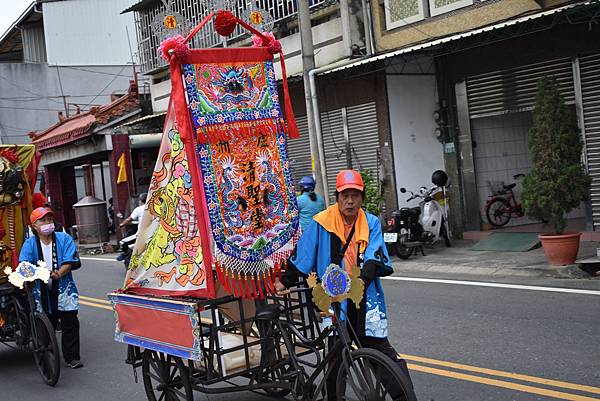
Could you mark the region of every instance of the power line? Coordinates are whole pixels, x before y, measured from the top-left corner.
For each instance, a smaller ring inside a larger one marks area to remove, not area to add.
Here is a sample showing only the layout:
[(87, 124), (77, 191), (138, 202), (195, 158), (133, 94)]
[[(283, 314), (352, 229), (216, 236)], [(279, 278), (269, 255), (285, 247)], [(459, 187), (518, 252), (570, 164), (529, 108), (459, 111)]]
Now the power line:
[[(26, 102), (44, 100), (49, 100), (55, 98), (61, 98), (64, 96), (58, 95), (50, 95), (52, 96), (29, 97), (0, 97), (0, 101), (5, 101)], [(86, 97), (90, 98), (99, 95), (95, 94), (87, 94), (85, 95), (66, 95), (63, 97), (70, 98), (86, 98)], [(110, 96), (115, 93), (103, 93), (98, 96)]]
[[(0, 79), (4, 80), (10, 84), (11, 85), (20, 89), (24, 90), (24, 91), (37, 96), (42, 96), (41, 94), (33, 92), (33, 91), (27, 89), (22, 86), (16, 84), (7, 78), (1, 75), (0, 74)], [(55, 100), (49, 99), (57, 103), (62, 103), (60, 102)]]
[[(118, 77), (118, 75), (115, 75), (107, 85), (101, 90), (99, 94), (94, 97), (89, 103), (83, 106), (84, 107), (86, 107), (92, 104), (92, 102), (104, 92)], [(118, 74), (119, 74), (128, 66), (126, 65), (122, 67)]]
[(18, 131), (22, 131), (27, 132), (34, 131), (37, 129), (27, 129), (25, 128), (8, 125), (1, 123), (0, 124), (0, 128), (9, 129), (9, 130)]
[(42, 111), (63, 112), (61, 111), (65, 111), (61, 109), (38, 108), (30, 108), (18, 107), (0, 106), (0, 109), (20, 110)]
[(64, 92), (61, 79), (60, 72), (60, 71), (57, 65), (56, 68), (57, 74), (62, 100), (63, 98), (64, 109), (66, 117), (69, 117), (69, 111), (66, 99), (64, 95)]
[(113, 73), (101, 71), (96, 71), (78, 67), (66, 66), (60, 66), (60, 68), (67, 68), (69, 69), (82, 71), (92, 73), (104, 75), (117, 76), (130, 78), (130, 75), (117, 73)]

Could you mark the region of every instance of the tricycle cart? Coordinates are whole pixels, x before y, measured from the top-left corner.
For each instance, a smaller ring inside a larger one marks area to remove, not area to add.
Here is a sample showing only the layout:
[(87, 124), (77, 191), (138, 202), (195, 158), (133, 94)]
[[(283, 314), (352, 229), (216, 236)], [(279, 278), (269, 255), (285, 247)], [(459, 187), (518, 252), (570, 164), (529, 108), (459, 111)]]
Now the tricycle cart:
[[(300, 288), (285, 296), (270, 296), (258, 308), (254, 317), (241, 316), (240, 320), (232, 321), (223, 316), (219, 309), (222, 305), (234, 303), (243, 311), (242, 299), (229, 296), (208, 300), (176, 300), (114, 293), (109, 295), (118, 317), (116, 336), (117, 340), (128, 344), (127, 362), (135, 369), (141, 367), (142, 379), (148, 400), (193, 400), (193, 390), (208, 394), (248, 391), (261, 391), (269, 395), (283, 397), (290, 394), (294, 400), (416, 400), (405, 376), (390, 358), (375, 350), (364, 348), (352, 349), (346, 323), (340, 317), (339, 303), (333, 303), (334, 323), (320, 330), (317, 316), (307, 294), (308, 288)], [(168, 323), (152, 328), (155, 318)], [(335, 397), (327, 398), (329, 392), (334, 392)]]
[[(147, 210), (141, 221), (123, 289), (109, 295), (117, 318), (115, 339), (128, 345), (127, 363), (140, 368), (148, 400), (192, 400), (194, 390), (208, 394), (241, 391), (260, 391), (276, 396), (290, 395), (297, 400), (337, 399), (371, 401), (389, 399), (415, 400), (406, 378), (391, 359), (377, 351), (351, 347), (351, 337), (340, 303), (344, 297), (363, 295), (357, 271), (351, 282), (342, 273), (327, 280), (339, 294), (324, 305), (323, 287), (314, 276), (305, 286), (283, 296), (276, 294), (274, 283), (293, 251), (300, 234), (295, 192), (287, 152), (287, 139), (299, 136), (287, 90), (284, 59), (280, 43), (269, 33), (262, 33), (227, 10), (209, 14), (196, 29), (163, 40), (158, 51), (169, 61), (172, 92), (161, 145), (148, 196)], [(220, 35), (228, 36), (239, 24), (253, 33), (251, 48), (189, 49), (186, 43), (210, 20)], [(274, 57), (278, 52), (287, 122), (280, 109)], [(327, 313), (325, 321), (313, 306), (310, 291), (321, 288), (318, 306)], [(173, 23), (174, 14), (164, 31), (170, 35), (185, 24)], [(260, 25), (261, 17), (256, 15), (249, 20)]]

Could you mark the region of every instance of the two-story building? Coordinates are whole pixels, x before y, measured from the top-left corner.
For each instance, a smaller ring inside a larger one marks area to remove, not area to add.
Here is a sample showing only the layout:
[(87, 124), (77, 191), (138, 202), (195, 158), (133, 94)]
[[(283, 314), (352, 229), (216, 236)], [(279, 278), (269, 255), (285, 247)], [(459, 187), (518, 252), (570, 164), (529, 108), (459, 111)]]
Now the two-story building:
[[(388, 210), (406, 205), (399, 188), (417, 189), (430, 184), (431, 172), (444, 168), (450, 175), (451, 224), (459, 236), (464, 230), (479, 230), (483, 222), (482, 213), (491, 185), (511, 182), (514, 174), (527, 172), (529, 165), (527, 141), (536, 82), (540, 76), (553, 75), (558, 78), (567, 100), (576, 107), (586, 143), (585, 161), (594, 181), (590, 208), (594, 210), (594, 224), (600, 224), (600, 173), (596, 167), (595, 137), (598, 131), (596, 97), (598, 69), (598, 27), (594, 22), (600, 7), (596, 1), (524, 0), (406, 0), (311, 1), (312, 32), (317, 65), (310, 75), (315, 81), (319, 123), (329, 185), (332, 189), (336, 171), (348, 167), (371, 170), (382, 182)], [(288, 145), (296, 178), (310, 173), (310, 154), (301, 71), (301, 54), (295, 2), (286, 0), (238, 1), (232, 11), (242, 16), (251, 6), (266, 9), (274, 21), (273, 31), (283, 44), (288, 74), (292, 82), (293, 105), (303, 136)], [(155, 112), (165, 110), (170, 92), (168, 70), (155, 51), (159, 41), (152, 31), (152, 19), (165, 11), (165, 4), (158, 0), (142, 0), (125, 10), (135, 12), (143, 71), (151, 77), (152, 102)], [(210, 9), (210, 2), (188, 0), (173, 4), (174, 9), (195, 25)], [(223, 46), (221, 40), (209, 26), (192, 44), (197, 47)], [(249, 40), (238, 31), (226, 43), (230, 46), (246, 46)], [(592, 224), (591, 212), (583, 206), (570, 216)], [(526, 218), (514, 220), (513, 225), (530, 222)]]
[[(142, 81), (130, 85), (130, 80), (134, 79), (134, 67), (135, 55), (131, 53), (137, 46), (133, 16), (119, 14), (130, 2), (123, 0), (38, 0), (32, 2), (0, 38), (0, 138), (3, 143), (26, 143), (33, 139), (42, 154), (41, 166), (46, 175), (46, 188), (60, 221), (68, 225), (74, 224), (72, 205), (91, 191), (100, 199), (107, 201), (113, 196), (113, 169), (110, 157), (120, 139), (113, 140), (108, 129), (98, 133), (99, 124), (105, 128), (108, 122), (123, 117), (128, 118), (142, 113), (138, 100), (138, 93), (147, 90)], [(124, 204), (135, 190), (131, 189), (130, 193), (122, 196)]]
[[(392, 144), (393, 152), (395, 188), (398, 192), (399, 206), (404, 204), (399, 187), (415, 188), (430, 184), (431, 171), (445, 167), (451, 178), (451, 219), (456, 233), (479, 229), (485, 222), (484, 205), (493, 185), (514, 182), (513, 175), (527, 172), (530, 166), (527, 143), (537, 79), (546, 75), (556, 76), (566, 100), (576, 108), (585, 147), (583, 159), (592, 178), (591, 203), (573, 212), (570, 217), (578, 219), (579, 228), (591, 229), (600, 225), (600, 173), (598, 169), (597, 138), (600, 133), (599, 114), (600, 51), (599, 28), (596, 20), (600, 11), (600, 4), (594, 1), (522, 0), (381, 0), (370, 2), (375, 54), (326, 71), (319, 79), (378, 75), (384, 77), (387, 104), (388, 136), (380, 145)], [(511, 224), (531, 223), (525, 218), (515, 219)]]

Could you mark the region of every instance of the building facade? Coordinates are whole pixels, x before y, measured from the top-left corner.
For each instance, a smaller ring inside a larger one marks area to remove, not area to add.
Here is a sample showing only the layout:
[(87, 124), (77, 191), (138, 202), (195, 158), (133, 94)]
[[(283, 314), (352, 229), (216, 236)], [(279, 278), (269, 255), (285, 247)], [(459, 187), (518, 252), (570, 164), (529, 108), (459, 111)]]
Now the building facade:
[[(584, 219), (589, 223), (600, 224), (600, 174), (596, 172), (595, 138), (596, 132), (596, 60), (598, 27), (593, 22), (598, 12), (598, 2), (582, 0), (403, 0), (347, 1), (311, 1), (311, 16), (317, 67), (313, 72), (319, 111), (316, 121), (320, 128), (329, 189), (333, 188), (335, 173), (344, 167), (370, 171), (380, 180), (386, 201), (386, 213), (407, 204), (400, 191), (401, 186), (411, 190), (431, 185), (431, 173), (444, 168), (450, 176), (450, 217), (454, 233), (460, 236), (464, 230), (479, 230), (484, 223), (483, 208), (492, 186), (511, 182), (516, 173), (527, 173), (530, 165), (527, 147), (527, 133), (531, 125), (531, 114), (536, 80), (545, 75), (557, 76), (566, 99), (577, 110), (587, 150), (582, 157), (594, 181), (591, 194), (592, 202), (573, 212), (570, 217)], [(303, 137), (287, 144), (296, 180), (312, 171), (301, 72), (301, 56), (295, 2), (281, 0), (235, 1), (235, 12), (242, 16), (247, 8), (261, 7), (269, 11), (275, 22), (273, 30), (284, 46), (294, 109)], [(159, 43), (149, 27), (153, 18), (166, 10), (160, 1), (143, 0), (126, 10), (135, 12), (143, 69), (151, 78), (152, 101), (155, 110), (165, 111), (170, 93), (168, 72), (154, 50)], [(194, 24), (209, 12), (208, 2), (189, 0), (177, 5), (177, 10)], [(224, 46), (210, 27), (192, 45), (199, 47)], [(227, 42), (228, 46), (248, 46), (248, 38), (237, 33)], [(515, 219), (514, 224), (530, 223), (524, 219)]]

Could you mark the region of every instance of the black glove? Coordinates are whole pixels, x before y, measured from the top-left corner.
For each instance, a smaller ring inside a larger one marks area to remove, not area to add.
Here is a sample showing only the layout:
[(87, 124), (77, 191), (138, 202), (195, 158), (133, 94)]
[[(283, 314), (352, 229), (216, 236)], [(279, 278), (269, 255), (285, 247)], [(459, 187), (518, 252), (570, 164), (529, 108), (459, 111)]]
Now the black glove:
[(365, 288), (366, 288), (372, 283), (376, 276), (377, 268), (378, 263), (372, 260), (368, 260), (370, 261), (365, 262), (361, 270), (360, 276), (359, 276), (363, 281), (365, 284)]

